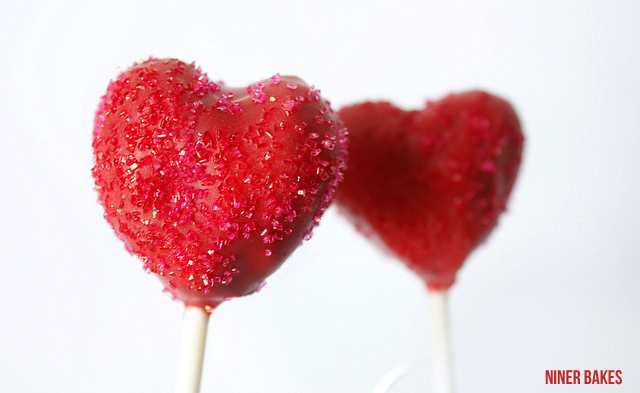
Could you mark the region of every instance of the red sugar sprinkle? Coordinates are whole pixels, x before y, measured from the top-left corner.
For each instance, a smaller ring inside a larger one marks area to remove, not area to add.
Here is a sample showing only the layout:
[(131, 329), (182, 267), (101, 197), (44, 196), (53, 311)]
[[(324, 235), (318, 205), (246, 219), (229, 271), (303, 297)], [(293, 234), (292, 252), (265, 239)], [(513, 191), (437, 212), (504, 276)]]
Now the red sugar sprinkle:
[(269, 79), (269, 84), (272, 85), (278, 85), (280, 82), (280, 75), (278, 74), (276, 74)]
[[(171, 59), (150, 59), (127, 70), (109, 85), (96, 113), (93, 145), (95, 162), (93, 173), (100, 202), (105, 207), (105, 217), (129, 250), (142, 259), (145, 269), (158, 275), (169, 291), (187, 303), (213, 307), (226, 298), (245, 295), (257, 290), (266, 277), (278, 268), (304, 238), (308, 238), (323, 212), (330, 204), (345, 165), (346, 131), (327, 103), (299, 78), (274, 76), (244, 89), (232, 89), (213, 82), (195, 66)], [(318, 144), (313, 141), (321, 136), (324, 142)]]

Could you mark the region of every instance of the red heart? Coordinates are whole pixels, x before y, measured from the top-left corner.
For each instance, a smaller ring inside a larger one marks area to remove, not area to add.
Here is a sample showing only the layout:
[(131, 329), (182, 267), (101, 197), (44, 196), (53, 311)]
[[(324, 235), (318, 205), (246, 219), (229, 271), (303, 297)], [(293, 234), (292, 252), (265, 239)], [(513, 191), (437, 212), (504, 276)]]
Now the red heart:
[(453, 284), (456, 273), (467, 257), (489, 234), (496, 225), (499, 216), (504, 210), (518, 172), (524, 140), (516, 113), (506, 101), (483, 92), (474, 91), (448, 96), (437, 102), (429, 102), (424, 110), (406, 112), (386, 102), (360, 104), (342, 109), (340, 114), (349, 131), (349, 165), (336, 196), (336, 201), (352, 222), (364, 233), (376, 239), (422, 277), (431, 289), (446, 289)]
[(97, 112), (93, 145), (95, 156), (94, 177), (100, 200), (105, 209), (105, 217), (130, 251), (141, 258), (147, 271), (155, 273), (172, 293), (187, 304), (213, 307), (229, 297), (246, 295), (258, 289), (265, 278), (277, 269), (311, 231), (331, 201), (344, 164), (345, 136), (343, 125), (317, 90), (295, 77), (273, 77), (242, 89), (228, 88), (212, 82), (198, 68), (173, 59), (150, 59), (129, 69), (110, 84)]

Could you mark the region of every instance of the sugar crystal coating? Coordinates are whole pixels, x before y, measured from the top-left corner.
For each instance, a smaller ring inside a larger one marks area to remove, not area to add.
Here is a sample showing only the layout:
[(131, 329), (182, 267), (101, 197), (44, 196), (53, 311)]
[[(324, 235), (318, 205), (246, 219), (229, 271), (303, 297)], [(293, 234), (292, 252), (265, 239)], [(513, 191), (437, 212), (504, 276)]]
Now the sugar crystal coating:
[[(260, 287), (267, 276), (277, 269), (311, 231), (331, 202), (345, 164), (346, 132), (340, 120), (314, 88), (295, 77), (277, 75), (243, 89), (233, 89), (211, 81), (196, 66), (173, 59), (150, 59), (127, 70), (111, 82), (96, 114), (93, 145), (95, 164), (92, 170), (105, 217), (129, 251), (141, 258), (147, 271), (157, 274), (168, 290), (185, 303), (214, 307), (223, 300), (252, 293)], [(311, 135), (323, 138), (332, 149), (315, 142)], [(325, 119), (320, 125), (315, 120), (316, 116)]]
[(340, 114), (349, 130), (349, 167), (335, 198), (341, 210), (363, 232), (402, 260), (423, 278), (431, 289), (446, 289), (454, 283), (456, 273), (470, 253), (485, 240), (496, 225), (500, 214), (504, 211), (520, 166), (524, 137), (515, 111), (506, 101), (484, 92), (473, 91), (459, 94), (452, 94), (437, 102), (429, 102), (423, 110), (404, 111), (386, 102), (368, 102), (340, 109)]

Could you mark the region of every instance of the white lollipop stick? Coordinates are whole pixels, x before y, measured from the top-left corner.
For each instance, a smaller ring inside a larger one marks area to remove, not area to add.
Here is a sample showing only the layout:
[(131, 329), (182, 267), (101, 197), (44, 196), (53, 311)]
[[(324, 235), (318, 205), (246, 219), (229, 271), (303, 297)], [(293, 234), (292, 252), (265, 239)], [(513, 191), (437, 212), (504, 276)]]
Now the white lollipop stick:
[(198, 393), (200, 389), (200, 385), (206, 340), (209, 317), (210, 314), (201, 307), (186, 305), (183, 318), (183, 326), (178, 363), (178, 369), (175, 393)]
[(448, 290), (441, 291), (429, 290), (428, 292), (430, 331), (433, 359), (432, 358), (433, 370), (433, 374), (435, 393), (452, 393), (452, 363), (450, 339), (450, 334), (448, 318)]

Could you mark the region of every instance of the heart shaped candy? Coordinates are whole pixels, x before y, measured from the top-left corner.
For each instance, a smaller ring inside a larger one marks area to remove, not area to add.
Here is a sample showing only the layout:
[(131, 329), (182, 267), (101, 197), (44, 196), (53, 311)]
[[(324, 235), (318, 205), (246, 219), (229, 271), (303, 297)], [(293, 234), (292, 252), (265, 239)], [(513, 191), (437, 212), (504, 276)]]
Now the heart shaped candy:
[(105, 210), (105, 217), (130, 251), (142, 259), (146, 270), (157, 275), (171, 293), (187, 304), (213, 307), (229, 297), (242, 296), (257, 290), (266, 277), (277, 269), (311, 231), (331, 201), (343, 168), (346, 140), (343, 125), (319, 92), (296, 77), (275, 76), (242, 89), (234, 89), (212, 82), (198, 68), (174, 59), (150, 59), (127, 70), (110, 84), (96, 114), (93, 146), (95, 157), (93, 173), (100, 200)]
[(456, 273), (470, 253), (485, 240), (497, 223), (498, 217), (504, 210), (519, 169), (524, 139), (517, 116), (510, 104), (502, 99), (480, 91), (448, 95), (440, 101), (427, 103), (425, 110), (405, 112), (386, 102), (368, 102), (344, 108), (339, 113), (349, 131), (349, 165), (336, 196), (337, 203), (350, 220), (365, 234), (377, 240), (386, 249), (397, 256), (424, 279), (431, 290), (445, 290), (454, 283)]

